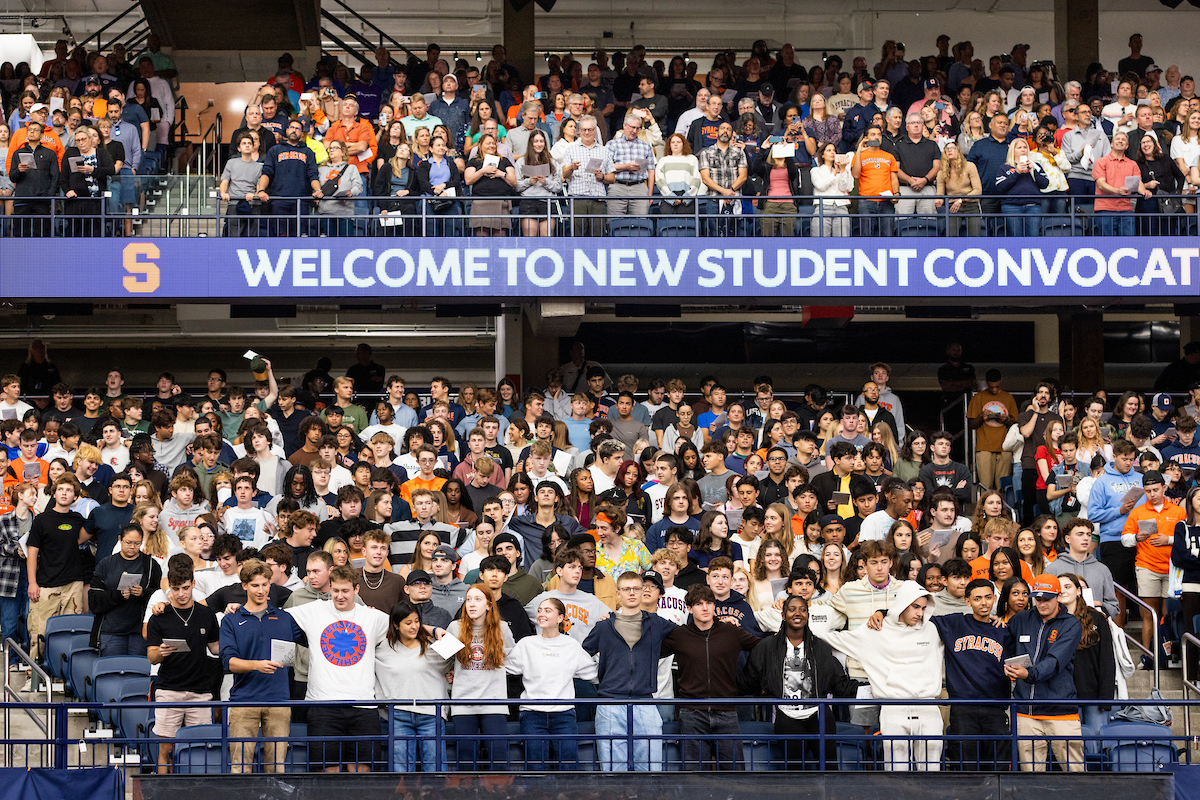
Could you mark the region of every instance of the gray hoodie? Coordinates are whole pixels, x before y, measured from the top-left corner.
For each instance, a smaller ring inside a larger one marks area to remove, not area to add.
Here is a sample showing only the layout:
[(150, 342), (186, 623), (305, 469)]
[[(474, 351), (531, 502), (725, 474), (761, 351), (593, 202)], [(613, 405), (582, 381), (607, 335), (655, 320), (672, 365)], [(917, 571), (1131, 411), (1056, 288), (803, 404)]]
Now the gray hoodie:
[(1081, 562), (1073, 558), (1068, 552), (1063, 552), (1047, 566), (1047, 572), (1052, 575), (1060, 576), (1066, 573), (1078, 574), (1086, 581), (1093, 594), (1094, 598), (1100, 602), (1104, 611), (1110, 616), (1116, 616), (1119, 611), (1111, 570), (1097, 559), (1094, 553), (1090, 554)]
[(462, 606), (469, 586), (456, 577), (450, 583), (440, 584), (435, 577), (432, 583), (432, 592), (430, 600), (435, 606), (444, 610), (453, 618)]

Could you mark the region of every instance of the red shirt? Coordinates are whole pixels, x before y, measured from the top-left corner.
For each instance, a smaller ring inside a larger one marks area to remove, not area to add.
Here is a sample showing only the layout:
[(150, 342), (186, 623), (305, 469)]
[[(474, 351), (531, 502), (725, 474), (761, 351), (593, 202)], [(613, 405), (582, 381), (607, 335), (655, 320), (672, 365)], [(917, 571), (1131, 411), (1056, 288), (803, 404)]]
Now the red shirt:
[(1111, 186), (1119, 189), (1124, 187), (1126, 178), (1132, 176), (1140, 177), (1140, 169), (1137, 163), (1131, 159), (1111, 153), (1096, 160), (1092, 170), (1093, 178), (1097, 181), (1096, 192), (1095, 211), (1133, 211), (1131, 195), (1118, 195), (1102, 190), (1098, 182), (1102, 180)]

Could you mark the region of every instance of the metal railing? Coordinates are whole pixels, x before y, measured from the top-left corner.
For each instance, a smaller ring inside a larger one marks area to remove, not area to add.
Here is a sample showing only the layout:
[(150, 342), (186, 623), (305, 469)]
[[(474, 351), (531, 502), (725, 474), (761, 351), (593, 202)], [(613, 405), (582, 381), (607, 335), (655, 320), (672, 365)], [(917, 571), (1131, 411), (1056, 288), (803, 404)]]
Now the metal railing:
[[(947, 238), (948, 225), (961, 223), (962, 215), (889, 215), (886, 230), (873, 227), (881, 217), (875, 214), (840, 214), (837, 218), (853, 222), (838, 236), (824, 237), (814, 230), (833, 217), (821, 206), (799, 206), (795, 214), (763, 214), (750, 210), (737, 214), (723, 213), (718, 199), (701, 197), (684, 214), (662, 213), (664, 197), (646, 196), (647, 213), (636, 215), (577, 210), (581, 202), (593, 203), (604, 199), (572, 196), (547, 198), (538, 214), (520, 214), (520, 196), (490, 197), (375, 196), (367, 194), (317, 200), (310, 196), (270, 196), (269, 205), (254, 204), (252, 213), (238, 219), (274, 221), (267, 229), (249, 235), (406, 236), (462, 236), (477, 228), (509, 229), (511, 236), (523, 236), (519, 220), (534, 220), (547, 224), (547, 235), (557, 236), (777, 238), (766, 236), (764, 225), (782, 223), (780, 238), (846, 239), (861, 236)], [(1134, 234), (1149, 236), (1195, 235), (1200, 229), (1200, 216), (1192, 214), (1129, 213), (1120, 215), (1044, 215), (1049, 219), (1073, 218), (1072, 224), (1047, 226), (1025, 232), (1024, 238), (1043, 236), (1085, 237), (1119, 235), (1106, 228), (1109, 221), (1119, 218), (1132, 224)], [(168, 218), (189, 224), (165, 226), (162, 236), (223, 236), (222, 224), (235, 217), (226, 214), (223, 204), (214, 202), (210, 208), (183, 209)], [(205, 133), (185, 175), (203, 178), (215, 184), (215, 160), (218, 156), (221, 127), (219, 115)], [(1012, 218), (1001, 214), (979, 214), (986, 224), (980, 235), (1003, 236), (1003, 224)], [(300, 222), (313, 216), (346, 221), (346, 226), (331, 226), (325, 231), (307, 230)], [(480, 222), (472, 212), (473, 203), (509, 202), (507, 210), (496, 211), (494, 206), (477, 216), (501, 222)], [(328, 209), (333, 202), (352, 202), (358, 207), (350, 213), (309, 213), (317, 208)], [(19, 212), (0, 221), (45, 217)], [(52, 199), (16, 197), (18, 212), (25, 203)], [(759, 198), (738, 196), (733, 201), (749, 206)], [(383, 215), (384, 204), (401, 207)], [(448, 199), (450, 203), (447, 211), (436, 208)], [(657, 204), (660, 213), (650, 213)]]
[[(1190, 675), (1190, 653), (1189, 648), (1200, 648), (1200, 638), (1190, 633), (1184, 633), (1181, 638), (1182, 681), (1183, 691), (1183, 697), (1185, 701), (1190, 701), (1194, 693), (1200, 697), (1200, 685), (1197, 681), (1200, 676)], [(1188, 741), (1192, 742), (1191, 719), (1191, 714), (1184, 714), (1184, 730)], [(1199, 652), (1196, 659), (1200, 659)]]
[[(263, 706), (263, 702), (170, 702), (170, 707), (198, 711), (223, 709), (220, 720), (182, 728), (172, 737), (158, 737), (153, 731), (153, 710), (164, 705), (144, 700), (121, 702), (6, 703), (6, 707), (52, 711), (58, 725), (51, 743), (57, 768), (79, 768), (107, 764), (111, 747), (139, 752), (143, 769), (156, 770), (162, 744), (173, 750), (167, 771), (214, 774), (242, 771), (304, 772), (345, 763), (365, 764), (374, 771), (416, 771), (416, 749), (430, 748), (429, 762), (433, 772), (521, 771), (555, 769), (562, 771), (673, 771), (724, 767), (742, 771), (850, 769), (893, 769), (991, 771), (1042, 771), (1056, 761), (1061, 771), (1110, 771), (1154, 772), (1171, 763), (1193, 763), (1191, 742), (1166, 726), (1115, 719), (1099, 728), (1043, 735), (1023, 728), (1020, 719), (1045, 707), (1115, 707), (1117, 700), (1000, 700), (872, 699), (868, 703), (883, 710), (882, 730), (841, 721), (864, 700), (849, 698), (812, 698), (800, 702), (813, 709), (814, 733), (777, 733), (772, 722), (739, 722), (736, 731), (683, 733), (683, 723), (662, 718), (690, 708), (746, 714), (758, 708), (768, 719), (778, 705), (797, 705), (797, 700), (761, 698), (620, 699), (594, 698), (459, 700), (458, 704), (497, 708), (494, 716), (511, 719), (510, 706), (570, 705), (578, 716), (594, 717), (551, 733), (524, 731), (504, 722), (504, 732), (482, 734), (456, 724), (452, 699), (391, 701), (271, 702), (270, 707), (293, 709), (375, 707), (379, 723), (378, 733), (345, 736), (291, 726), (287, 736), (237, 736), (230, 734), (230, 709)], [(991, 734), (946, 734), (940, 709), (1007, 711), (1007, 720), (993, 725)], [(112, 737), (79, 740), (68, 734), (67, 711), (85, 711), (94, 718), (118, 720)], [(396, 712), (409, 712), (426, 709), (433, 729), (400, 734)], [(888, 723), (888, 712), (899, 708), (936, 712), (911, 729)], [(1124, 707), (1163, 706), (1186, 715), (1200, 700), (1120, 700)], [(140, 712), (136, 734), (119, 729), (128, 713)], [(44, 745), (44, 740), (5, 737), (5, 746)], [(268, 744), (282, 745), (268, 761)], [(326, 744), (339, 755), (327, 759)], [(342, 757), (354, 746), (349, 763)]]
[[(100, 47), (101, 35), (102, 34), (134, 11), (142, 8), (139, 0), (114, 17), (107, 23), (98, 29), (82, 41), (78, 42), (78, 46), (81, 46), (101, 52), (105, 52), (110, 49), (112, 44), (122, 38), (119, 36), (110, 41), (108, 47)], [(96, 42), (96, 47), (90, 48), (89, 45), (94, 39)], [(144, 19), (136, 23), (134, 27), (142, 21), (146, 21)]]
[[(11, 638), (5, 638), (3, 645), (4, 692), (3, 731), (5, 746), (5, 765), (14, 767), (14, 747), (11, 742), (11, 726), (10, 713), (22, 713), (28, 717), (46, 737), (42, 747), (48, 747), (55, 737), (53, 705), (53, 680), (34, 659)], [(45, 720), (40, 719), (32, 708), (25, 705), (12, 706), (11, 703), (22, 704), (24, 699), (17, 688), (12, 685), (12, 671), (9, 666), (13, 655), (30, 671), (31, 677), (35, 675), (40, 682), (46, 694)], [(42, 765), (46, 766), (45, 749), (42, 753)], [(26, 752), (26, 762), (28, 762), (28, 746)]]
[[(368, 19), (342, 0), (330, 0), (336, 5), (363, 25), (369, 28), (377, 34), (380, 42), (379, 46), (383, 46), (385, 42), (393, 48), (401, 51), (411, 57), (420, 57), (396, 40)], [(327, 11), (323, 5), (321, 12), (323, 17), (340, 23), (333, 14)], [(390, 63), (398, 66), (402, 66), (393, 58)], [(344, 28), (359, 38), (350, 28)], [(364, 43), (370, 46), (370, 42), (362, 38)]]
[[(1114, 586), (1118, 596), (1124, 596), (1126, 600), (1126, 611), (1125, 626), (1120, 629), (1128, 642), (1153, 660), (1153, 685), (1156, 689), (1160, 687), (1159, 632), (1159, 614), (1155, 610), (1136, 595), (1128, 590), (1123, 586), (1114, 582)], [(1154, 644), (1152, 651), (1146, 648), (1141, 641), (1128, 632), (1129, 623), (1130, 601), (1150, 613), (1154, 632), (1153, 639)]]

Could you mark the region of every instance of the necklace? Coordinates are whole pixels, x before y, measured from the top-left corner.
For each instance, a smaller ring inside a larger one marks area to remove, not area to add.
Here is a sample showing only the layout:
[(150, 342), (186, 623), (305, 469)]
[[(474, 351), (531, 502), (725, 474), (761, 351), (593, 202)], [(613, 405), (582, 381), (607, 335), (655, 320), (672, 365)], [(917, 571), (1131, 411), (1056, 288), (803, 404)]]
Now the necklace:
[(374, 591), (379, 589), (384, 581), (385, 577), (385, 573), (381, 570), (379, 574), (379, 579), (376, 584), (372, 585), (368, 576), (370, 574), (364, 569), (362, 574), (363, 576), (363, 582), (367, 587), (369, 589)]
[(189, 625), (195, 609), (195, 605), (193, 604), (186, 619), (181, 615), (176, 607), (172, 605), (171, 607), (175, 614), (181, 621), (185, 628)]

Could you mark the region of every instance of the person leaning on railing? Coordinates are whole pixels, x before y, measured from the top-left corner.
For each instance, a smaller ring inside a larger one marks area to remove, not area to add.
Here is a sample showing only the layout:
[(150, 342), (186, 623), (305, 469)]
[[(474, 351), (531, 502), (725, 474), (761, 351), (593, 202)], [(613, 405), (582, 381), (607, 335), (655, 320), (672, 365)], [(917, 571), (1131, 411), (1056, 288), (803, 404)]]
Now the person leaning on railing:
[(773, 145), (768, 150), (754, 162), (754, 172), (761, 181), (762, 191), (757, 201), (759, 212), (762, 216), (762, 233), (763, 237), (793, 236), (797, 206), (792, 197), (801, 194), (800, 169), (793, 157), (776, 157)]
[[(429, 158), (423, 160), (417, 168), (417, 184), (424, 201), (427, 214), (437, 217), (454, 217), (462, 214), (462, 203), (457, 199), (464, 191), (463, 177), (453, 159), (447, 157), (447, 141), (439, 137), (431, 141)], [(457, 219), (436, 220), (430, 228), (424, 231), (422, 235), (454, 235), (462, 227)]]
[[(417, 169), (413, 166), (411, 151), (407, 142), (401, 142), (395, 146), (394, 154), (378, 169), (372, 193), (379, 197), (396, 198), (380, 201), (381, 215), (385, 219), (390, 215), (402, 218), (402, 230), (398, 232), (391, 226), (380, 225), (378, 229), (379, 235), (411, 235), (415, 229), (414, 220), (417, 213), (418, 194)], [(394, 126), (401, 125), (397, 121)]]
[[(961, 220), (957, 216), (965, 217), (968, 237), (976, 237), (980, 235), (981, 210), (978, 196), (983, 192), (977, 167), (966, 159), (960, 149), (957, 141), (949, 141), (943, 149), (942, 167), (937, 176), (937, 195), (946, 195), (935, 200), (934, 205), (939, 209), (948, 202), (950, 216), (947, 227), (947, 236), (956, 237), (960, 234)], [(952, 199), (957, 196), (962, 199)]]

